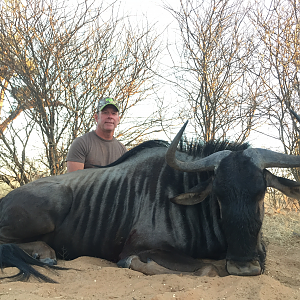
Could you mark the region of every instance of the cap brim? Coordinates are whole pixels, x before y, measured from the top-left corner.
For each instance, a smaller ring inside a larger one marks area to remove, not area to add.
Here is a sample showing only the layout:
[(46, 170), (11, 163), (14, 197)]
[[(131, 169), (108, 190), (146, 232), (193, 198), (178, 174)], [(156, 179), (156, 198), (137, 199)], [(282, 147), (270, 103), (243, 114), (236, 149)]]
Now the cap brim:
[(104, 105), (98, 110), (101, 111), (107, 106), (110, 105), (114, 106), (119, 112), (119, 109), (116, 105), (111, 103), (108, 103)]

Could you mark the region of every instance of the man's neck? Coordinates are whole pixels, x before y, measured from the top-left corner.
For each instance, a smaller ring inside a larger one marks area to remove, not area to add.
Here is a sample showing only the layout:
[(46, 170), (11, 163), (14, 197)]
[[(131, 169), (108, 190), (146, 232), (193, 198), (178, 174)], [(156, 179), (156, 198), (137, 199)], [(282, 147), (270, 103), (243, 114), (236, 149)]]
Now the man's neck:
[(104, 131), (98, 129), (98, 127), (95, 131), (96, 134), (103, 139), (108, 140), (112, 140), (113, 138), (113, 134), (115, 134), (111, 131)]

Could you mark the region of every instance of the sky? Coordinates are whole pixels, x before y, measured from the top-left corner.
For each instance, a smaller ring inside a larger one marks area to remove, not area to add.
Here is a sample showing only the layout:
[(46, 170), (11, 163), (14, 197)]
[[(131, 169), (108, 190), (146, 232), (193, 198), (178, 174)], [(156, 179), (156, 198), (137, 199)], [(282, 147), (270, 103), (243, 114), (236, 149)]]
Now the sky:
[[(169, 1), (157, 0), (150, 1), (132, 0), (120, 0), (122, 10), (123, 8), (126, 15), (126, 11), (131, 19), (143, 20), (147, 19), (150, 23), (156, 23), (157, 33), (164, 32), (165, 37), (172, 41), (172, 35), (175, 34), (176, 28), (176, 21), (174, 21), (174, 17), (163, 7), (170, 6), (176, 8), (176, 3), (178, 8), (180, 1), (178, 0)], [(267, 126), (263, 126), (254, 131), (249, 135), (248, 141), (253, 147), (266, 148), (278, 151), (282, 151), (283, 150), (281, 142), (277, 138), (278, 133), (274, 130)], [(107, 3), (112, 3), (112, 1), (108, 1)], [(190, 129), (187, 127), (187, 131)]]
[[(120, 0), (121, 6), (124, 10), (124, 12), (128, 12), (128, 14), (132, 16), (136, 16), (140, 19), (144, 18), (142, 17), (146, 17), (152, 22), (158, 22), (162, 24), (166, 24), (172, 21), (172, 19), (169, 13), (164, 8), (164, 6), (168, 5), (168, 1), (156, 0), (150, 0), (146, 1), (136, 0)], [(111, 3), (114, 1), (109, 1), (106, 3)], [(178, 2), (173, 0), (173, 4), (174, 6), (174, 2)]]
[[(136, 18), (138, 20), (144, 20), (147, 18), (150, 23), (156, 23), (156, 28), (164, 33), (166, 38), (172, 40), (170, 37), (175, 33), (176, 29), (176, 21), (174, 21), (174, 17), (163, 7), (170, 6), (176, 9), (176, 2), (178, 9), (180, 1), (178, 0), (168, 0), (170, 1), (156, 0), (145, 1), (137, 0), (122, 0), (120, 1), (122, 9), (129, 14), (132, 19)], [(254, 147), (265, 148), (271, 149), (277, 151), (283, 151), (282, 143), (277, 138), (278, 134), (276, 130), (272, 130), (269, 126), (263, 126), (252, 132), (251, 133), (247, 141)], [(189, 127), (187, 127), (188, 132)], [(112, 1), (108, 3), (112, 3)]]

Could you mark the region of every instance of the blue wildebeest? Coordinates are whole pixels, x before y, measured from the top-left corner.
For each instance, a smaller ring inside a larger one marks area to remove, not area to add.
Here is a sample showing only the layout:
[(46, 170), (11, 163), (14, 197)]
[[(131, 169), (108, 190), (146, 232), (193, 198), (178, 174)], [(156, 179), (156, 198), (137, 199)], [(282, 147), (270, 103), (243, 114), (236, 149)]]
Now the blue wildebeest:
[(20, 269), (19, 279), (27, 279), (31, 273), (41, 279), (49, 280), (33, 269), (30, 264), (54, 263), (57, 255), (69, 260), (84, 255), (99, 257), (148, 274), (195, 272), (200, 275), (209, 275), (215, 272), (213, 267), (205, 265), (198, 259), (226, 259), (227, 273), (235, 275), (257, 275), (263, 272), (266, 253), (261, 237), (261, 230), (264, 213), (264, 195), (267, 187), (273, 187), (293, 198), (300, 198), (299, 183), (275, 176), (268, 171), (266, 167), (300, 167), (300, 157), (286, 155), (263, 149), (252, 149), (245, 145), (235, 145), (223, 143), (209, 144), (198, 149), (194, 148), (194, 155), (183, 151), (176, 151), (184, 129), (184, 125), (168, 149), (165, 142), (147, 142), (131, 150), (109, 167), (83, 170), (54, 177), (43, 178), (16, 189), (3, 198), (0, 204), (0, 266), (15, 266)]

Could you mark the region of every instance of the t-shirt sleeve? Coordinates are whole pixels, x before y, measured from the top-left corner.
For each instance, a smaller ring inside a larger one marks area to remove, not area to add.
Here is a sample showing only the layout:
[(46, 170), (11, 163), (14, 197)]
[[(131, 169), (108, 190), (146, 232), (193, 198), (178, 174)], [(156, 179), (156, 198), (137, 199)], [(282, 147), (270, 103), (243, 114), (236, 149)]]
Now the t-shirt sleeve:
[(86, 144), (81, 137), (79, 137), (74, 140), (69, 149), (69, 151), (66, 158), (66, 161), (72, 161), (76, 162), (85, 163), (87, 153)]
[(123, 150), (123, 151), (122, 155), (128, 151), (126, 147), (122, 144), (121, 143)]

